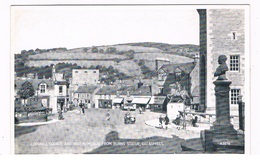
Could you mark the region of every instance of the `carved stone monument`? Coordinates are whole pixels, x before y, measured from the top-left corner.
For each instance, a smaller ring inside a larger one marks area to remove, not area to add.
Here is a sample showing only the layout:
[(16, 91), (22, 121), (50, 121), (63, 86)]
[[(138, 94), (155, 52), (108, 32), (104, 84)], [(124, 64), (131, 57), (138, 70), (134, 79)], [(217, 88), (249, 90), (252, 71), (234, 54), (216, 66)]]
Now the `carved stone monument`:
[(228, 71), (228, 68), (226, 64), (227, 57), (224, 55), (220, 55), (218, 60), (219, 66), (216, 70), (215, 75), (213, 76), (218, 77), (216, 81), (213, 82), (215, 86), (216, 106), (216, 120), (217, 121), (213, 122), (213, 126), (209, 130), (205, 130), (201, 132), (201, 137), (203, 146), (206, 152), (207, 151), (212, 151), (220, 149), (233, 148), (238, 148), (243, 147), (243, 144), (242, 144), (238, 141), (237, 132), (234, 128), (232, 124), (230, 122), (230, 116), (229, 95), (230, 87), (229, 87), (232, 82), (227, 80), (226, 75), (226, 71)]
[(229, 87), (232, 82), (226, 78), (226, 71), (228, 71), (228, 68), (226, 64), (227, 57), (224, 55), (220, 55), (218, 60), (219, 66), (216, 70), (214, 76), (219, 78), (213, 82), (215, 86), (216, 106), (216, 120), (213, 124), (209, 130), (205, 130), (201, 131), (200, 138), (196, 139), (190, 139), (185, 141), (181, 143), (182, 150), (187, 151), (203, 151), (207, 152), (220, 151), (228, 152), (234, 150), (244, 153), (244, 139), (238, 136), (238, 133), (230, 122), (230, 116), (229, 95), (230, 87)]

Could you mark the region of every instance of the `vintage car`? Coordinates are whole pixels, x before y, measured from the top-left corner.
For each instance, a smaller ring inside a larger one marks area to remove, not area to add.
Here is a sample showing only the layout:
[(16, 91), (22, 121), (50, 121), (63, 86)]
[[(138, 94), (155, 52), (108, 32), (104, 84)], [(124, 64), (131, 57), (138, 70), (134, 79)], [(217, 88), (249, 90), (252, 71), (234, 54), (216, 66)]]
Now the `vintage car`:
[(124, 123), (127, 124), (135, 124), (136, 120), (136, 118), (131, 116), (129, 112), (127, 112), (124, 117)]
[(122, 109), (125, 110), (130, 110), (128, 111), (135, 110), (136, 110), (136, 106), (130, 103), (125, 103), (127, 104), (123, 105)]

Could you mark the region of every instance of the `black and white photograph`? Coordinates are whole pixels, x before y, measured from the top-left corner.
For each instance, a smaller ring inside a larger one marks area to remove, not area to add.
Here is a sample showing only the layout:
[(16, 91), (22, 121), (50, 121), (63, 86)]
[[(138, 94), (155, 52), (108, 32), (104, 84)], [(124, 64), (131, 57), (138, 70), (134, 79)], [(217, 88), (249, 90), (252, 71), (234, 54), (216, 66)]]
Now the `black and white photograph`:
[(196, 154), (245, 154), (245, 102), (246, 90), (245, 86), (246, 60), (247, 49), (246, 42), (248, 6), (244, 5), (234, 6), (209, 6), (139, 5), (82, 5), (78, 6), (11, 6), (11, 50), (14, 55), (14, 117), (14, 154)]
[(123, 155), (178, 154), (217, 155), (242, 155), (256, 153), (258, 141), (254, 139), (259, 131), (255, 127), (257, 123), (257, 111), (252, 109), (253, 102), (252, 98), (258, 96), (250, 92), (256, 80), (251, 78), (255, 60), (251, 54), (256, 53), (254, 48), (255, 42), (251, 39), (255, 33), (252, 23), (252, 18), (255, 8), (250, 3), (232, 4), (216, 4), (126, 3), (63, 3), (29, 3), (12, 1), (8, 7), (9, 15), (9, 42), (2, 45), (9, 44), (10, 62), (6, 68), (10, 68), (9, 79), (10, 91), (0, 96), (9, 101), (9, 108), (1, 111), (1, 139), (0, 154), (23, 155), (105, 155), (110, 154)]

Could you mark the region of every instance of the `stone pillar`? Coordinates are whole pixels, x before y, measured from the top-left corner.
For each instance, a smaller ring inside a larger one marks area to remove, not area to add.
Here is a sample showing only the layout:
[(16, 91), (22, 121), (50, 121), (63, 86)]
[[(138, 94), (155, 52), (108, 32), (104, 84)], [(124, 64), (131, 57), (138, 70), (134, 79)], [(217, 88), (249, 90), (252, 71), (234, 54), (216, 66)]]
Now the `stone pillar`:
[(232, 124), (230, 122), (230, 114), (229, 95), (231, 81), (225, 80), (217, 80), (213, 82), (215, 86), (216, 106), (216, 120), (213, 124), (212, 128), (211, 128), (214, 134), (214, 138), (223, 138), (227, 139), (232, 138), (232, 139), (237, 137), (235, 136), (237, 133)]

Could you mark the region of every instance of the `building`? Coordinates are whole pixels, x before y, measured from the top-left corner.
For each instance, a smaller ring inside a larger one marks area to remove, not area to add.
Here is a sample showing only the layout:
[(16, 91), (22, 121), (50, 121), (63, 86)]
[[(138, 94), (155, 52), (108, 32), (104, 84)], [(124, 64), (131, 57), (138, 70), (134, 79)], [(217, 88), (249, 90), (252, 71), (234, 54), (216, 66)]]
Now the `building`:
[(81, 86), (76, 90), (74, 94), (73, 101), (80, 102), (84, 103), (87, 108), (95, 108), (95, 96), (96, 92), (100, 89), (96, 86), (88, 86), (85, 85)]
[(72, 72), (72, 78), (71, 85), (79, 85), (77, 86), (86, 85), (97, 85), (99, 82), (99, 70), (95, 69), (73, 69)]
[(76, 90), (78, 90), (80, 86), (98, 86), (99, 84), (99, 70), (95, 69), (73, 69), (72, 72), (72, 79), (71, 77), (70, 82), (69, 93), (70, 101), (75, 102), (73, 103), (77, 105), (77, 103), (75, 97), (79, 96), (78, 95), (74, 95)]
[(117, 92), (117, 87), (115, 86), (104, 86), (98, 90), (95, 95), (95, 108), (103, 108), (112, 109), (113, 107), (113, 99), (117, 97), (118, 97)]
[(171, 64), (163, 65), (157, 72), (158, 76), (157, 81), (158, 90), (155, 93), (155, 94), (160, 95), (165, 95), (165, 96), (171, 93), (171, 86), (175, 84), (177, 81), (181, 86), (181, 88), (187, 90), (189, 94), (194, 87), (195, 89), (196, 82), (198, 78), (198, 75), (196, 75), (198, 67), (197, 68), (198, 64), (194, 62), (189, 63)]
[(214, 77), (214, 73), (218, 65), (218, 59), (219, 55), (226, 55), (228, 59), (226, 63), (229, 67), (229, 71), (226, 74), (228, 80), (232, 82), (230, 86), (230, 102), (231, 114), (238, 114), (237, 110), (238, 106), (238, 95), (245, 95), (245, 89), (244, 85), (245, 81), (245, 9), (198, 9), (200, 20), (200, 86), (200, 100), (199, 111), (204, 112), (215, 112), (215, 95), (214, 86), (213, 82), (217, 79)]
[(58, 109), (62, 109), (61, 110), (65, 109), (66, 106), (67, 108), (68, 96), (68, 84), (64, 78), (63, 74), (57, 73), (56, 74), (55, 67), (54, 65), (52, 72), (52, 79), (48, 79), (42, 78), (44, 79), (39, 79), (36, 75), (35, 78), (30, 78), (26, 79), (17, 77), (15, 80), (15, 95), (18, 100), (20, 98), (17, 94), (19, 90), (20, 90), (23, 83), (27, 82), (27, 81), (31, 83), (35, 92), (35, 96), (41, 103), (44, 107), (52, 109), (52, 113), (57, 113)]
[(139, 82), (137, 87), (135, 87), (133, 91), (130, 93), (133, 98), (134, 99), (130, 102), (135, 105), (136, 105), (136, 108), (142, 107), (144, 109), (150, 109), (149, 102), (152, 96), (152, 93), (151, 86), (144, 86), (142, 82)]

